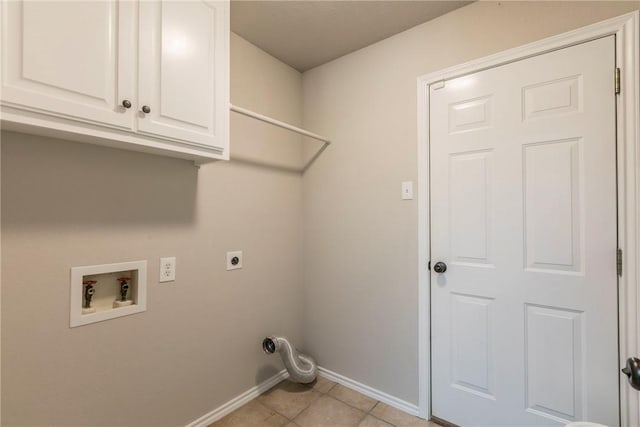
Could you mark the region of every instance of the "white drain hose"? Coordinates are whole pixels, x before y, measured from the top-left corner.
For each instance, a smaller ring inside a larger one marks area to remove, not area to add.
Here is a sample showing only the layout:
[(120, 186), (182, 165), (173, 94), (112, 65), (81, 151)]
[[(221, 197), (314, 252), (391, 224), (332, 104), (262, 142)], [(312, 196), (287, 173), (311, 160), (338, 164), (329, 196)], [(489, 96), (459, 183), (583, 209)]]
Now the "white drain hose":
[(286, 338), (272, 336), (264, 339), (262, 345), (264, 351), (268, 354), (279, 352), (286, 368), (290, 375), (290, 379), (299, 383), (311, 383), (316, 379), (317, 373), (317, 365), (314, 359), (297, 351)]

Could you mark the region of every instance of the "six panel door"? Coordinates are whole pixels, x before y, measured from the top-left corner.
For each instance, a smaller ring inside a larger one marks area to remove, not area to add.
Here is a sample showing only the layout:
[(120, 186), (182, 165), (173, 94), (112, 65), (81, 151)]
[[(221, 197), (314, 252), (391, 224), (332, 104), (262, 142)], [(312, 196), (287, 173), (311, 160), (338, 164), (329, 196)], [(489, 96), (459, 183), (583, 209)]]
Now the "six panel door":
[(618, 352), (616, 246), (616, 165), (614, 71), (615, 38), (611, 36), (450, 80), (430, 91), (431, 260), (447, 263), (446, 273), (431, 272), (432, 336), (432, 415), (462, 426), (559, 426), (583, 419), (611, 426), (618, 425)]

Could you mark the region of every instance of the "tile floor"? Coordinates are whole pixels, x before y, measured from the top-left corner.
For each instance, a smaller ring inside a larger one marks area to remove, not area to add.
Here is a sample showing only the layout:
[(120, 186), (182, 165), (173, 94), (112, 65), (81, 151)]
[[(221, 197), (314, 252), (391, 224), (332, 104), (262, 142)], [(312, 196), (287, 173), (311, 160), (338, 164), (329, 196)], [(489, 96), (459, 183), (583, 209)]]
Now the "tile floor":
[(319, 376), (315, 383), (308, 385), (296, 384), (285, 380), (250, 402), (211, 425), (213, 427), (322, 427), (436, 427), (435, 423), (414, 417), (383, 403)]

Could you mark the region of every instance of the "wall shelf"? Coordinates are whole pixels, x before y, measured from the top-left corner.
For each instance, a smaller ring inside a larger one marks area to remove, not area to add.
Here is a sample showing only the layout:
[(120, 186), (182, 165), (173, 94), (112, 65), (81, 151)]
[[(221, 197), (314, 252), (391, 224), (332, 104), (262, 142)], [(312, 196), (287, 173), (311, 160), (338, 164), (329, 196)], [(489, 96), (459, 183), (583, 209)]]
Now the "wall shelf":
[(323, 142), (322, 146), (302, 167), (301, 172), (304, 173), (310, 166), (331, 143), (331, 141), (327, 138), (290, 124), (253, 111), (248, 109), (230, 104), (230, 111), (273, 125), (299, 134)]

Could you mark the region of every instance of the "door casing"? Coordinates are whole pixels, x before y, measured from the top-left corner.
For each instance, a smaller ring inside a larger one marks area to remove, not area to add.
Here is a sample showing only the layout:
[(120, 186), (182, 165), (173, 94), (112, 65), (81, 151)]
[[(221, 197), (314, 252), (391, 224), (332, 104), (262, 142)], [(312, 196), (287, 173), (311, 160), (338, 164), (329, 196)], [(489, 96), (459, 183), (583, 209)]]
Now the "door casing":
[[(417, 82), (418, 116), (418, 194), (419, 208), (418, 247), (419, 355), (419, 415), (424, 418), (431, 416), (430, 393), (431, 376), (430, 341), (431, 316), (430, 309), (430, 275), (426, 266), (430, 259), (429, 196), (429, 86), (447, 80), (574, 45), (609, 35), (616, 35), (616, 67), (621, 69), (621, 91), (616, 100), (618, 223), (618, 243), (623, 252), (623, 265), (622, 274), (619, 278), (619, 362), (622, 367), (627, 358), (640, 355), (640, 270), (640, 138), (640, 57), (638, 53), (640, 22), (640, 12), (636, 11), (575, 30), (419, 77)], [(624, 377), (620, 377), (620, 401), (621, 425), (640, 425), (640, 394), (629, 386)]]

